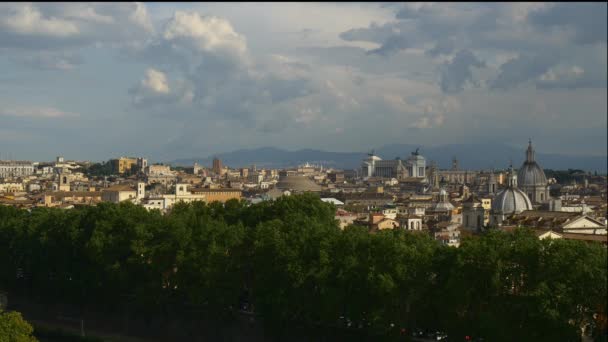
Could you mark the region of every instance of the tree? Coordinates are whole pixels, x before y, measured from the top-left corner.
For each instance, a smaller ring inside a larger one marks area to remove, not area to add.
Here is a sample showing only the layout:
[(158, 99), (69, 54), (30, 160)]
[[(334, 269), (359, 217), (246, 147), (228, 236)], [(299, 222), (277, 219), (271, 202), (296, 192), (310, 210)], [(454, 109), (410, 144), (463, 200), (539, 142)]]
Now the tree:
[(38, 340), (33, 335), (33, 328), (28, 322), (23, 319), (21, 313), (13, 311), (7, 312), (0, 309), (0, 342), (34, 342)]

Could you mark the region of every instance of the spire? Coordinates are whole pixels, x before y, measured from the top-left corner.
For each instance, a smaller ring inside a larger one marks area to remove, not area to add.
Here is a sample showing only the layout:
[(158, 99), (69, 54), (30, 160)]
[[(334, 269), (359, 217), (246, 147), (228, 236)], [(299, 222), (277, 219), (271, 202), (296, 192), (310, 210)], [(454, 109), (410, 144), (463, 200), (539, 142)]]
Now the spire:
[(512, 163), (512, 161), (511, 160), (510, 166), (509, 183), (509, 187), (517, 188), (517, 176), (514, 171)]
[(529, 162), (534, 162), (534, 151), (532, 147), (532, 143), (530, 138), (529, 140), (529, 144), (526, 153), (526, 162), (531, 163)]

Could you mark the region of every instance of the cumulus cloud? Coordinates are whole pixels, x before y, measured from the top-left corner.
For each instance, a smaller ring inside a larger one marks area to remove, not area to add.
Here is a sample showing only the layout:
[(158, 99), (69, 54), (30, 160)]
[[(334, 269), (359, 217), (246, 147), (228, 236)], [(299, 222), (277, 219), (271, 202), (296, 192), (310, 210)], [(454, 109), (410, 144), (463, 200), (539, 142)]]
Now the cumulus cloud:
[(533, 12), (529, 16), (530, 22), (538, 27), (546, 29), (563, 27), (574, 31), (574, 38), (577, 43), (586, 44), (601, 43), (606, 44), (607, 38), (607, 14), (608, 10), (607, 3), (557, 3)]
[(545, 73), (554, 65), (558, 62), (557, 58), (544, 55), (520, 55), (519, 57), (511, 59), (500, 66), (500, 72), (496, 78), (491, 83), (491, 88), (496, 89), (507, 89), (536, 78), (539, 77)]
[(79, 34), (79, 28), (72, 22), (58, 18), (44, 18), (39, 10), (31, 4), (23, 4), (25, 5), (5, 9), (9, 9), (0, 20), (0, 25), (6, 30), (22, 35), (39, 35), (44, 36), (67, 37)]
[[(427, 56), (453, 58), (452, 63), (444, 63), (440, 68), (440, 87), (445, 92), (458, 92), (463, 90), (463, 85), (472, 81), (471, 67), (480, 67), (484, 65), (477, 58), (462, 51), (476, 51), (477, 55), (515, 54), (524, 56), (498, 68), (498, 78), (482, 80), (481, 84), (489, 84), (495, 88), (510, 88), (537, 78), (558, 62), (559, 57), (554, 56), (556, 51), (567, 51), (566, 45), (573, 41), (580, 44), (606, 43), (606, 4), (585, 4), (487, 3), (454, 4), (416, 3), (407, 3), (395, 11), (395, 20), (380, 24), (373, 23), (368, 27), (351, 29), (339, 35), (345, 41), (365, 41), (380, 44), (378, 48), (369, 50), (368, 54), (387, 56), (404, 49), (424, 49)], [(455, 56), (451, 56), (457, 49), (461, 50)], [(574, 86), (581, 83), (570, 83)]]
[[(153, 103), (161, 110), (168, 112), (163, 105), (180, 104), (185, 116), (197, 120), (203, 112), (206, 116), (229, 120), (234, 119), (245, 125), (255, 124), (264, 112), (273, 111), (271, 107), (294, 98), (310, 95), (316, 91), (306, 76), (310, 71), (310, 66), (283, 55), (270, 55), (254, 60), (248, 49), (246, 37), (235, 31), (229, 20), (192, 11), (177, 11), (165, 23), (162, 31), (148, 43), (135, 52), (134, 56), (143, 58), (151, 64), (170, 70), (180, 75), (185, 80), (183, 89), (174, 92), (170, 91), (165, 79), (160, 74), (148, 73), (144, 81), (130, 90), (136, 105), (149, 105)], [(275, 129), (281, 126), (262, 124), (264, 130)], [(153, 93), (146, 89), (165, 90)]]
[(462, 91), (465, 84), (473, 82), (473, 76), (471, 68), (475, 67), (480, 68), (486, 65), (481, 61), (469, 50), (460, 50), (454, 57), (452, 61), (445, 64), (444, 65), (441, 72), (441, 79), (440, 83), (442, 91), (449, 93), (454, 93)]
[(0, 53), (23, 65), (35, 68), (69, 70), (83, 63), (79, 50), (87, 47), (112, 46), (127, 46), (145, 38), (154, 31), (145, 5), (138, 3), (4, 3), (0, 5)]
[(590, 87), (606, 87), (606, 80), (598, 75), (591, 75), (578, 65), (568, 67), (564, 66), (560, 66), (549, 69), (546, 73), (542, 74), (536, 81), (536, 87), (544, 89), (552, 89), (563, 88), (570, 89)]

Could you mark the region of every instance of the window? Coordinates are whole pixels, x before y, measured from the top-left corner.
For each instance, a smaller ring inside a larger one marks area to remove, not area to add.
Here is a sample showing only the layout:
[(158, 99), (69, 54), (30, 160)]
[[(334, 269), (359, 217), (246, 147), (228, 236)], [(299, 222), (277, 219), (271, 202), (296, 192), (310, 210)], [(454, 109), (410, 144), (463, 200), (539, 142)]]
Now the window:
[(540, 200), (543, 201), (544, 199), (544, 195), (542, 192), (540, 195)]
[(467, 216), (465, 216), (465, 226), (468, 226), (469, 224), (469, 217)]

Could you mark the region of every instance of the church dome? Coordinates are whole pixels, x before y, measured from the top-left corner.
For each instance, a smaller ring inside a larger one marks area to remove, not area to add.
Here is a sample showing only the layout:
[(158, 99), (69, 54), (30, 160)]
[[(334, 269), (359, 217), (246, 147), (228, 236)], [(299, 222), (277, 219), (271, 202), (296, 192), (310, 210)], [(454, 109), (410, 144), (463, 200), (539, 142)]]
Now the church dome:
[(442, 188), (439, 193), (439, 201), (433, 205), (432, 204), (431, 211), (438, 212), (449, 212), (453, 210), (454, 210), (454, 206), (452, 205), (448, 199), (448, 194), (446, 190)]
[(517, 176), (519, 185), (523, 187), (534, 186), (547, 186), (547, 180), (544, 172), (540, 165), (535, 161), (534, 156), (534, 151), (532, 148), (531, 142), (530, 140), (528, 148), (526, 152), (526, 160), (521, 167), (518, 172), (518, 176)]
[(318, 192), (322, 190), (322, 187), (317, 184), (306, 176), (287, 176), (280, 179), (278, 183), (276, 184), (276, 188), (282, 190), (287, 190), (299, 192)]
[(522, 190), (518, 189), (515, 181), (514, 183), (507, 188), (500, 191), (492, 201), (492, 212), (499, 214), (508, 215), (521, 212), (527, 210), (533, 210), (532, 204), (528, 196)]
[(497, 213), (507, 214), (519, 213), (526, 210), (531, 210), (533, 209), (531, 201), (525, 193), (519, 189), (509, 187), (509, 188), (502, 190), (494, 199), (492, 203), (492, 210)]

